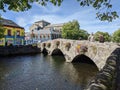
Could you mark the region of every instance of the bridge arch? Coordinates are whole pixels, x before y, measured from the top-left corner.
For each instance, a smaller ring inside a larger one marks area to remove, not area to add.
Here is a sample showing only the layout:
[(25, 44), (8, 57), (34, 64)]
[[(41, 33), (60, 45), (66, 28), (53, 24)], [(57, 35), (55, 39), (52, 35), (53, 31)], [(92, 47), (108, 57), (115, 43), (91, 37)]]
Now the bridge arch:
[(57, 55), (64, 56), (63, 52), (58, 48), (55, 48), (51, 53), (52, 56)]
[(85, 63), (91, 64), (97, 67), (98, 68), (94, 61), (87, 56), (83, 54), (82, 54), (75, 56), (72, 61), (72, 63), (76, 62)]
[[(62, 55), (63, 54), (65, 58), (66, 62), (75, 62), (76, 60), (77, 59), (87, 57), (87, 60), (85, 60), (85, 63), (89, 63), (87, 62), (95, 64), (99, 69), (99, 70), (103, 68), (105, 64), (107, 59), (115, 48), (119, 47), (119, 46), (113, 43), (105, 43), (93, 42), (77, 40), (60, 39), (54, 39), (56, 40), (52, 40), (44, 42), (39, 45), (41, 49), (41, 53), (43, 50), (44, 52), (47, 51), (48, 55), (55, 55), (59, 55), (58, 52)], [(46, 47), (46, 51), (45, 49)], [(56, 53), (57, 51), (57, 54)], [(63, 53), (60, 53), (61, 52)], [(83, 54), (85, 55), (82, 55)], [(87, 61), (88, 60), (90, 61)]]

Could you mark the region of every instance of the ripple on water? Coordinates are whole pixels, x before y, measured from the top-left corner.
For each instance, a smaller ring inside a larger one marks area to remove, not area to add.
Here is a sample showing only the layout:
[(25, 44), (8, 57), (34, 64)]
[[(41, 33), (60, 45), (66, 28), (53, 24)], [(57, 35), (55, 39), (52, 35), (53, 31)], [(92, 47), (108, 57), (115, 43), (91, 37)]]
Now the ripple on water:
[(80, 63), (66, 63), (64, 58), (60, 56), (52, 56), (54, 57), (49, 56), (45, 56), (41, 54), (39, 54), (30, 56), (29, 55), (25, 56), (20, 56), (5, 58), (1, 58), (0, 63), (0, 90), (59, 90), (57, 89), (66, 90), (83, 90), (89, 81), (96, 75), (97, 71), (98, 71), (96, 67), (92, 65)]

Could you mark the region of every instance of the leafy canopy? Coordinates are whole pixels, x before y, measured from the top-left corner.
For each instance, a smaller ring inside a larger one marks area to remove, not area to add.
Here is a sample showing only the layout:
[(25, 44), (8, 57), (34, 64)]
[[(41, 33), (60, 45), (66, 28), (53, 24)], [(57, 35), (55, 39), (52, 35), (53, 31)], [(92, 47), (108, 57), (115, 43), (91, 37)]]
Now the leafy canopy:
[(66, 39), (78, 39), (79, 27), (79, 23), (75, 20), (73, 21), (71, 23), (71, 21), (67, 23), (64, 24), (62, 28), (62, 37)]
[(105, 32), (97, 31), (94, 35), (96, 41), (99, 41), (100, 35), (103, 35), (104, 39), (104, 41), (108, 41), (107, 42), (111, 41), (111, 37), (108, 32)]
[[(120, 16), (118, 16), (116, 11), (112, 11), (112, 7), (111, 0), (77, 0), (80, 4), (80, 6), (91, 6), (97, 10), (96, 15), (96, 17), (102, 21), (108, 21), (110, 22), (114, 19), (118, 18)], [(25, 11), (31, 8), (33, 3), (36, 2), (43, 6), (48, 4), (49, 3), (53, 3), (51, 4), (60, 6), (64, 0), (0, 0), (0, 10), (6, 11), (7, 9), (9, 10), (18, 11), (16, 12), (21, 11)]]
[(113, 42), (119, 42), (120, 44), (120, 29), (116, 30), (113, 34), (112, 39)]
[(0, 39), (4, 37), (4, 35), (5, 29), (1, 23), (1, 19), (2, 19), (0, 15)]
[(66, 39), (76, 39), (74, 40), (83, 39), (87, 39), (88, 35), (88, 33), (84, 30), (80, 30), (79, 26), (80, 28), (78, 21), (74, 20), (72, 21), (71, 21), (67, 23), (64, 24), (62, 28), (62, 37)]

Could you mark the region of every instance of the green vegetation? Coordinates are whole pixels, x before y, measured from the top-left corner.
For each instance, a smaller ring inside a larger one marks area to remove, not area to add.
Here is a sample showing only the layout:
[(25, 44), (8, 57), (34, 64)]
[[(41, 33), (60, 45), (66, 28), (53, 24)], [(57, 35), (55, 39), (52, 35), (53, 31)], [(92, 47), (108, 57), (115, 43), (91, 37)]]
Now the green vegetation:
[(0, 26), (0, 39), (4, 37), (4, 34), (5, 30), (1, 24)]
[(80, 39), (79, 37), (79, 39), (83, 40), (87, 40), (88, 39), (88, 35), (89, 35), (87, 31), (85, 30), (80, 29), (79, 32)]
[(96, 41), (100, 41), (99, 40), (100, 35), (103, 35), (105, 43), (106, 41), (109, 42), (111, 41), (111, 37), (108, 32), (105, 32), (97, 31), (94, 35)]
[[(105, 20), (109, 21), (113, 21), (111, 20), (118, 18), (117, 12), (114, 10), (112, 10), (112, 7), (111, 0), (75, 0), (79, 2), (77, 3), (80, 3), (80, 6), (84, 7), (85, 6), (91, 6), (95, 9), (97, 10), (96, 13), (96, 17), (102, 21), (107, 21)], [(25, 11), (31, 8), (33, 3), (36, 3), (34, 2), (41, 4), (39, 5), (43, 5), (43, 6), (48, 4), (49, 3), (53, 3), (51, 4), (60, 6), (64, 0), (0, 0), (0, 10), (6, 11), (7, 9), (9, 10), (18, 11), (16, 12), (21, 11)]]
[(112, 40), (114, 42), (119, 42), (120, 44), (120, 29), (119, 29), (113, 33)]
[(71, 21), (63, 25), (62, 30), (62, 37), (66, 39), (79, 39), (79, 34), (78, 36), (79, 30), (79, 25), (78, 21), (74, 21), (76, 20), (72, 21), (71, 23)]
[(1, 22), (1, 18), (2, 19), (0, 15), (0, 39), (4, 37), (5, 28), (3, 26)]
[(120, 29), (116, 30), (113, 34), (114, 35), (111, 35), (107, 32), (105, 32), (97, 31), (94, 35), (96, 41), (99, 41), (99, 36), (102, 35), (103, 35), (105, 43), (106, 42), (110, 42), (111, 41), (115, 42), (120, 43)]
[[(21, 11), (25, 11), (31, 8), (33, 3), (37, 3), (44, 6), (48, 4), (46, 3), (52, 3), (52, 4), (60, 6), (63, 0), (0, 0), (0, 10), (3, 10), (4, 12), (8, 9), (9, 10), (18, 11), (16, 12)], [(6, 8), (6, 6), (7, 6), (7, 7)]]
[[(118, 16), (116, 11), (112, 9), (112, 7), (111, 0), (75, 0), (79, 2), (77, 3), (80, 3), (80, 6), (84, 7), (85, 6), (92, 6), (95, 10), (96, 8), (96, 17), (102, 21), (107, 21), (111, 22), (114, 19), (118, 18), (120, 16)], [(0, 0), (0, 10), (4, 11), (4, 12), (8, 10), (16, 11), (17, 12), (22, 11), (26, 11), (31, 8), (33, 3), (39, 3), (39, 4), (44, 6), (48, 4), (49, 3), (51, 3), (56, 6), (60, 6), (64, 0)], [(83, 30), (80, 30), (78, 21), (75, 21), (74, 19), (74, 21), (66, 23), (63, 27), (62, 30), (62, 37), (68, 39), (87, 39), (88, 35), (87, 31)], [(98, 40), (100, 34), (104, 36), (105, 41), (111, 41), (111, 36), (106, 32), (101, 32), (99, 31), (95, 33), (95, 40), (99, 41)], [(120, 29), (116, 31), (115, 31), (112, 37), (112, 41), (116, 42), (120, 42)], [(4, 33), (5, 29), (3, 27), (1, 23), (0, 24), (0, 38), (4, 37)], [(1, 21), (1, 16), (0, 19)], [(34, 38), (34, 35), (33, 36)]]
[(80, 30), (79, 26), (80, 28), (78, 21), (74, 20), (72, 21), (71, 21), (67, 23), (64, 24), (62, 28), (62, 37), (66, 39), (72, 39), (76, 40), (81, 39), (87, 39), (88, 35), (87, 31), (83, 30)]

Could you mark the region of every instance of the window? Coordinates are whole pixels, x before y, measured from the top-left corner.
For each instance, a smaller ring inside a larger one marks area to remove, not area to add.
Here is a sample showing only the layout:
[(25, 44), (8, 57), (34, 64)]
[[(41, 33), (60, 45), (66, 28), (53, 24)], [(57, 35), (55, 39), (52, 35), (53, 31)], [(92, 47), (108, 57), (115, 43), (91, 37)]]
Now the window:
[(11, 36), (11, 30), (9, 28), (8, 32), (8, 36)]
[(36, 33), (36, 39), (38, 39), (38, 35)]
[(40, 30), (41, 28), (42, 27), (37, 27), (37, 30)]
[(20, 36), (20, 31), (17, 31), (17, 36)]
[(42, 38), (41, 34), (40, 37), (41, 38)]
[(45, 34), (43, 37), (46, 38)]
[(50, 38), (50, 35), (48, 33), (48, 38)]

